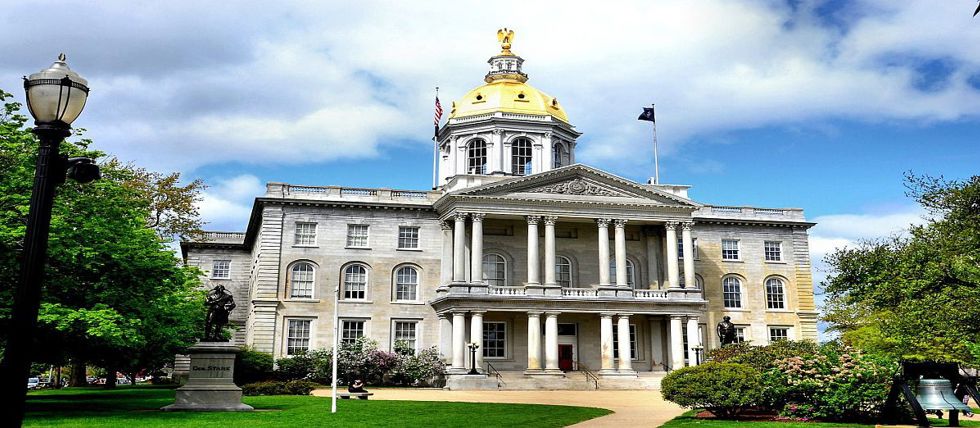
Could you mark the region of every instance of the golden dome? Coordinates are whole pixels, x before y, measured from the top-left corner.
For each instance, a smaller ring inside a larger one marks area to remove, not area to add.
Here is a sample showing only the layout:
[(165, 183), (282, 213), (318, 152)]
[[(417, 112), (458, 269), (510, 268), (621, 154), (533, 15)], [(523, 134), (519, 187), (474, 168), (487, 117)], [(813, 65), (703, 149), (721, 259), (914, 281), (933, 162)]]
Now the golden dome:
[(499, 79), (473, 89), (462, 98), (454, 102), (449, 118), (456, 118), (496, 112), (519, 113), (543, 116), (549, 115), (566, 123), (570, 123), (565, 111), (555, 98), (523, 82), (510, 79)]
[(501, 45), (501, 53), (491, 58), (488, 62), (492, 68), (485, 78), (487, 83), (472, 90), (462, 98), (453, 102), (449, 119), (497, 112), (516, 113), (543, 116), (551, 116), (565, 123), (570, 123), (564, 110), (555, 98), (527, 84), (528, 76), (521, 71), (523, 59), (510, 51), (514, 36), (514, 31), (505, 28), (498, 31), (497, 38)]

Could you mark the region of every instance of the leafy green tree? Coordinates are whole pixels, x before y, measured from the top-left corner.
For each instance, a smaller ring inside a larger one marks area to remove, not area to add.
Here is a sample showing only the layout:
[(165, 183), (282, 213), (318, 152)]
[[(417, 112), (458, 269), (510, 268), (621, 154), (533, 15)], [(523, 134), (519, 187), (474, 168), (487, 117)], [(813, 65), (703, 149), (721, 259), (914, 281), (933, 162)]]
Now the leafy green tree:
[(832, 329), (840, 332), (844, 341), (864, 350), (879, 352), (898, 359), (951, 361), (976, 366), (980, 363), (980, 175), (959, 181), (908, 174), (906, 178), (908, 193), (929, 212), (927, 224), (910, 227), (907, 235), (867, 241), (854, 248), (843, 248), (828, 256), (827, 261), (834, 271), (825, 283), (828, 299), (825, 319), (830, 322)]
[[(197, 270), (183, 266), (169, 246), (176, 236), (191, 236), (200, 232), (200, 219), (194, 206), (202, 186), (200, 181), (181, 186), (179, 175), (154, 173), (121, 162), (89, 148), (91, 141), (83, 139), (62, 144), (62, 154), (101, 158), (102, 179), (83, 185), (69, 181), (60, 187), (52, 213), (51, 232), (34, 360), (60, 364), (70, 359), (75, 365), (87, 362), (105, 367), (112, 386), (118, 369), (130, 372), (160, 367), (198, 338), (204, 314), (203, 299)], [(19, 113), (19, 104), (7, 100), (10, 95), (0, 90), (0, 100), (5, 102), (0, 118), (0, 161), (4, 166), (0, 179), (0, 327), (9, 322), (11, 297), (19, 268), (19, 257), (22, 250), (38, 142), (25, 126), (27, 118)]]

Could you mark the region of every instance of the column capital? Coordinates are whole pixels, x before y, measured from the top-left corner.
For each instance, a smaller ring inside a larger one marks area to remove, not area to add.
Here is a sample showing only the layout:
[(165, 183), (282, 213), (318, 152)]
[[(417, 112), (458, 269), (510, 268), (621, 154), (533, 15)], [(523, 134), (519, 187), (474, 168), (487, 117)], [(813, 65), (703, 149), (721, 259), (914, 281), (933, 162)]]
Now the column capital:
[(470, 315), (482, 315), (486, 313), (488, 311), (484, 310), (471, 310), (469, 311)]
[(609, 319), (610, 319), (617, 314), (613, 313), (604, 312), (599, 314), (600, 316), (600, 318)]
[(616, 228), (624, 228), (628, 220), (624, 219), (614, 219), (613, 222)]
[(543, 216), (542, 218), (545, 224), (545, 225), (554, 226), (558, 219), (558, 217), (556, 216)]
[(471, 213), (470, 216), (472, 221), (475, 222), (482, 222), (484, 217), (487, 215), (484, 213)]
[(608, 218), (599, 218), (595, 219), (595, 221), (600, 228), (607, 228), (609, 224), (612, 220)]
[(699, 316), (687, 316), (687, 320), (690, 321), (700, 322), (699, 321)]
[(450, 315), (450, 313), (446, 312), (440, 312), (436, 314), (439, 319), (448, 319)]
[(693, 227), (695, 223), (694, 221), (688, 221), (680, 223), (682, 224), (683, 230), (690, 231)]
[(455, 212), (454, 217), (455, 221), (459, 222), (461, 221), (465, 222), (465, 221), (469, 214), (464, 212)]
[(540, 315), (544, 312), (538, 311), (528, 311), (527, 314), (530, 317), (540, 317)]
[(548, 311), (544, 312), (544, 315), (549, 318), (556, 317), (561, 314), (561, 312), (555, 311)]
[(442, 230), (452, 230), (452, 228), (451, 224), (447, 221), (440, 221), (440, 226)]
[(541, 219), (541, 216), (540, 216), (528, 215), (530, 216), (526, 216), (527, 223), (530, 225), (537, 225)]
[(620, 319), (628, 319), (634, 314), (628, 313), (620, 313), (616, 316)]
[(684, 315), (670, 315), (671, 320), (677, 320), (682, 321), (687, 317)]
[(679, 224), (679, 222), (675, 221), (669, 221), (665, 223), (664, 227), (669, 230), (676, 229)]
[(466, 313), (466, 311), (459, 310), (455, 310), (451, 312), (454, 317), (456, 316), (465, 317)]

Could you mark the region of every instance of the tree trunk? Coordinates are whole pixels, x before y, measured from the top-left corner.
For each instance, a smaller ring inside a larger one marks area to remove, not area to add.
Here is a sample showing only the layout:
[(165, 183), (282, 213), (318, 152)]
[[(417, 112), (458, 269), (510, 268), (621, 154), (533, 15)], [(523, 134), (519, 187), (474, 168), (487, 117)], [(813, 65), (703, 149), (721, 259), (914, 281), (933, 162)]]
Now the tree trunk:
[(114, 365), (106, 368), (105, 380), (104, 389), (114, 389), (116, 386), (117, 369)]
[(71, 363), (69, 386), (75, 387), (86, 386), (88, 385), (86, 374), (86, 366), (84, 362), (79, 360), (73, 359)]
[(129, 373), (130, 385), (135, 386), (137, 382), (137, 380), (136, 382), (138, 372), (136, 371), (130, 371)]
[(62, 375), (62, 366), (58, 365), (55, 370), (55, 377), (53, 383), (52, 381), (53, 386), (55, 389), (59, 389), (63, 386), (61, 381)]

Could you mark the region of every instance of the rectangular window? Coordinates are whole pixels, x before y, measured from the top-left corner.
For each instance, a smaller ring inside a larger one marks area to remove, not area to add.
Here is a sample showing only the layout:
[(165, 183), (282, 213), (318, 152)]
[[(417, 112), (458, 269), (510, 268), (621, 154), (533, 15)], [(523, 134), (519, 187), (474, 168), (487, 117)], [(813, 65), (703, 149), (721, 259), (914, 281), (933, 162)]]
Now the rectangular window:
[(731, 239), (722, 239), (722, 260), (740, 260), (739, 247), (739, 240)]
[(287, 347), (286, 351), (287, 355), (295, 355), (304, 353), (309, 350), (311, 320), (305, 320), (289, 319), (287, 326)]
[(364, 326), (365, 322), (362, 320), (343, 320), (341, 326), (341, 344), (353, 344), (358, 339), (364, 336)]
[(213, 263), (211, 279), (230, 279), (230, 260), (214, 260)]
[(347, 243), (347, 247), (359, 247), (364, 248), (368, 247), (368, 233), (369, 225), (352, 224), (348, 224)]
[[(629, 328), (630, 346), (630, 356), (632, 360), (638, 359), (638, 352), (636, 330), (636, 325), (630, 324)], [(613, 354), (614, 358), (619, 358), (619, 345), (618, 324), (613, 324)]]
[(746, 327), (742, 326), (736, 326), (735, 329), (735, 343), (742, 343), (746, 341), (745, 330), (746, 332)]
[(781, 242), (777, 241), (765, 241), (764, 245), (765, 261), (781, 261)]
[(401, 226), (399, 227), (398, 246), (399, 249), (419, 249), (419, 227)]
[(316, 231), (317, 223), (307, 222), (297, 222), (295, 230), (295, 245), (306, 246), (312, 246), (316, 245)]
[(774, 342), (782, 340), (788, 340), (789, 337), (788, 332), (789, 329), (785, 327), (769, 327), (769, 338), (770, 342)]
[(483, 353), (484, 357), (495, 358), (504, 358), (506, 355), (506, 326), (504, 322), (484, 322), (483, 339)]
[[(683, 259), (684, 257), (683, 242), (682, 238), (678, 238), (677, 245), (677, 250), (678, 258)], [(695, 260), (699, 259), (698, 254), (697, 238), (692, 238), (692, 249), (693, 255)]]
[(393, 343), (403, 342), (407, 348), (414, 351), (416, 349), (417, 325), (417, 321), (395, 321), (393, 328)]

